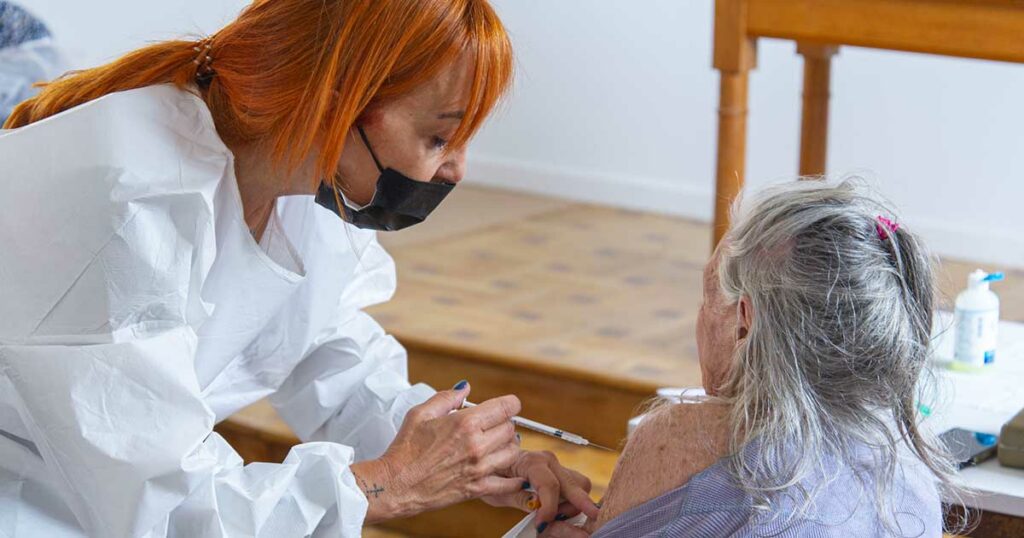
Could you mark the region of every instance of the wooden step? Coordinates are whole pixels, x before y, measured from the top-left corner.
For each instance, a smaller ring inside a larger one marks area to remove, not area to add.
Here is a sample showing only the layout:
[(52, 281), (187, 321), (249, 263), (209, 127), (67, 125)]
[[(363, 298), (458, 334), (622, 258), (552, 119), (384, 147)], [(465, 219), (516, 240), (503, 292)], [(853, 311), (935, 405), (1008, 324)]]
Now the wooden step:
[[(387, 522), (376, 526), (384, 532), (396, 533), (400, 536), (431, 536), (472, 537), (488, 538), (501, 535), (527, 515), (519, 510), (494, 508), (479, 501), (471, 501), (415, 517)], [(247, 463), (256, 461), (281, 462), (291, 447), (299, 442), (267, 401), (263, 400), (240, 411), (217, 426), (216, 430), (235, 448)], [(522, 430), (522, 447), (531, 450), (549, 450), (555, 453), (563, 464), (579, 471), (591, 478), (593, 485), (591, 495), (597, 501), (603, 496), (609, 482), (618, 454), (597, 449), (575, 446), (553, 438)]]

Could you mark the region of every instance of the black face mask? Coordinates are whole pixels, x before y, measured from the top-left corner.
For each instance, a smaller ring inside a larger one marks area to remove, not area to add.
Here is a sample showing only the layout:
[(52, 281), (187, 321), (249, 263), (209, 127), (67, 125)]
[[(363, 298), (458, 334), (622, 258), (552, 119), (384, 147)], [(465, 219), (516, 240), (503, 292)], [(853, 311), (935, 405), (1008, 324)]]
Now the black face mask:
[(342, 194), (325, 182), (321, 183), (315, 199), (317, 203), (342, 217), (346, 221), (360, 228), (384, 231), (396, 231), (422, 222), (443, 200), (454, 189), (454, 184), (416, 181), (391, 168), (384, 169), (374, 152), (362, 127), (357, 128), (380, 173), (374, 196), (369, 204), (361, 209), (354, 209), (344, 202), (341, 209), (337, 206)]

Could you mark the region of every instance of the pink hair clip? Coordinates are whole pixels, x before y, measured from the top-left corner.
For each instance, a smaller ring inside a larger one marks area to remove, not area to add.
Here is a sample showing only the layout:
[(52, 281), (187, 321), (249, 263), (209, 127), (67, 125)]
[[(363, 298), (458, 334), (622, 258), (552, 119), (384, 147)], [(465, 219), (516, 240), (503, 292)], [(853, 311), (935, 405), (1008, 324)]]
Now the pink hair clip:
[(895, 233), (899, 228), (899, 224), (883, 216), (880, 215), (876, 217), (878, 221), (876, 224), (876, 229), (881, 240), (885, 241), (889, 239), (889, 233)]

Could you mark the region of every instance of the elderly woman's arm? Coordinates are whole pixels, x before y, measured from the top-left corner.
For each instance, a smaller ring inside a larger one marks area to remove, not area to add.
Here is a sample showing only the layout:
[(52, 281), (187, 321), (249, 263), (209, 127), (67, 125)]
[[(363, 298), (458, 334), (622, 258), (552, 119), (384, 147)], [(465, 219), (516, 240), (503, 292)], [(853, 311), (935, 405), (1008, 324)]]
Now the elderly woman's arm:
[(693, 475), (710, 466), (728, 452), (728, 433), (725, 420), (727, 408), (721, 404), (706, 402), (677, 404), (658, 409), (647, 416), (631, 437), (614, 472), (597, 521), (588, 530), (595, 531), (615, 517), (643, 503), (685, 484)]

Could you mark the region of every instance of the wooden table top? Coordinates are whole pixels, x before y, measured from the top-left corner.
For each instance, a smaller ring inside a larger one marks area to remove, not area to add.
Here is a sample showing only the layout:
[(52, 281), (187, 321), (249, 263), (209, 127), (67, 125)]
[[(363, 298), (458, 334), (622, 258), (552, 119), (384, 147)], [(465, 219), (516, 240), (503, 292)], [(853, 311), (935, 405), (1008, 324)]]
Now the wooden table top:
[(1020, 0), (717, 0), (739, 4), (741, 12), (745, 9), (746, 33), (752, 36), (781, 38), (810, 43), (837, 44), (1024, 63), (1024, 3)]

